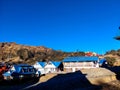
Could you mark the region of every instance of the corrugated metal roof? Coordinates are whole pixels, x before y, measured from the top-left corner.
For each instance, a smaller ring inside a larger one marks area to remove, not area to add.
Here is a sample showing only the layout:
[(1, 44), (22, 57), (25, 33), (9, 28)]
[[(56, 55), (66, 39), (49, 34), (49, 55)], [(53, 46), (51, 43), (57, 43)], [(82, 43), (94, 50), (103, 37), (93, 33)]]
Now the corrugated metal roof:
[[(61, 62), (55, 61), (48, 61), (50, 62), (57, 67), (61, 64)], [(44, 66), (48, 63), (44, 62), (38, 62), (42, 67), (46, 67)]]
[(43, 67), (47, 64), (45, 62), (37, 62)]
[(53, 61), (52, 62), (57, 68), (61, 63), (62, 62)]
[(20, 72), (20, 71), (22, 67), (18, 65), (19, 66), (15, 65), (14, 64), (15, 72)]
[(32, 65), (24, 64), (18, 64), (13, 66), (20, 67), (26, 66), (30, 66)]
[(6, 72), (1, 75), (5, 76), (10, 76), (11, 74), (11, 72)]
[(96, 56), (75, 56), (73, 57), (68, 57), (63, 60), (63, 62), (79, 62), (92, 61), (98, 61), (98, 57)]
[(26, 64), (17, 64), (19, 65), (14, 65), (15, 70), (16, 72), (20, 72), (21, 68), (24, 67), (33, 67), (33, 66)]
[(100, 59), (99, 64), (104, 64), (102, 63), (106, 62), (106, 59), (104, 58), (102, 59)]

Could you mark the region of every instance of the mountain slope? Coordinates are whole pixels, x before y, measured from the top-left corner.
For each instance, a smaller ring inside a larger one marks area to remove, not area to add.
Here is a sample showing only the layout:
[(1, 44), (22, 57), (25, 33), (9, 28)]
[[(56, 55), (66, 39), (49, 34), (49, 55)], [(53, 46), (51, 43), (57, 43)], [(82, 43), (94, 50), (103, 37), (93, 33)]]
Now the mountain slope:
[(59, 61), (68, 56), (79, 56), (83, 55), (82, 56), (86, 54), (83, 52), (66, 52), (50, 49), (52, 48), (48, 48), (43, 46), (28, 46), (17, 44), (14, 42), (2, 42), (4, 43), (0, 43), (0, 62), (4, 62), (19, 63), (27, 63), (32, 64), (36, 62), (37, 61), (46, 61), (50, 60)]

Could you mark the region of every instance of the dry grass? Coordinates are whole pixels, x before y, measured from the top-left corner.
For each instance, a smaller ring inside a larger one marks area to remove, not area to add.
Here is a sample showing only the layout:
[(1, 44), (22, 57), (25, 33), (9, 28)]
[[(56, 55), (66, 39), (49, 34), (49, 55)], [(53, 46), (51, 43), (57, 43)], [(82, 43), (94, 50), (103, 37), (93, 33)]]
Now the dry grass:
[(108, 83), (101, 84), (102, 89), (100, 90), (120, 90), (120, 81), (119, 80), (115, 80), (117, 81), (113, 81)]

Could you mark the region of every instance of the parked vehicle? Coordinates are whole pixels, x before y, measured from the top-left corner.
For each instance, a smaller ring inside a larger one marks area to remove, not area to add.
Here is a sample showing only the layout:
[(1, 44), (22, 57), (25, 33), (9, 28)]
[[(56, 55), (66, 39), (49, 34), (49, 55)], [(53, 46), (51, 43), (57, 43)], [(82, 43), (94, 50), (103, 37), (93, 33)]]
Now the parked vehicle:
[(0, 81), (3, 81), (3, 75), (2, 74), (8, 71), (10, 67), (9, 68), (10, 65), (4, 63), (0, 63)]
[(11, 68), (11, 69), (6, 72), (2, 74), (4, 78), (4, 80), (20, 80), (32, 78), (39, 78), (40, 76), (40, 72), (36, 70), (33, 66), (26, 64), (20, 64), (16, 65), (13, 65)]

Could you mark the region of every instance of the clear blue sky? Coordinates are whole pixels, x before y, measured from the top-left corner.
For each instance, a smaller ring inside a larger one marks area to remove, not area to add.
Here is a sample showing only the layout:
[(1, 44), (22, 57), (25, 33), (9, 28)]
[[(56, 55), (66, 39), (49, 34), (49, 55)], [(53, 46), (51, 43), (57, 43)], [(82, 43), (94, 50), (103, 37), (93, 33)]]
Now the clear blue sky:
[(116, 34), (118, 32), (118, 28), (120, 25), (120, 0), (0, 0), (0, 42), (15, 42), (19, 44), (22, 44), (36, 46), (45, 46), (49, 48), (52, 48), (56, 50), (68, 51), (77, 51), (75, 50), (84, 51), (91, 51), (96, 52), (100, 54), (104, 54), (105, 52), (110, 50), (115, 49), (115, 50), (120, 49), (120, 41), (114, 40), (113, 38)]

